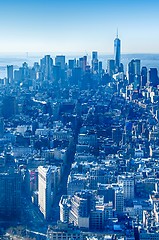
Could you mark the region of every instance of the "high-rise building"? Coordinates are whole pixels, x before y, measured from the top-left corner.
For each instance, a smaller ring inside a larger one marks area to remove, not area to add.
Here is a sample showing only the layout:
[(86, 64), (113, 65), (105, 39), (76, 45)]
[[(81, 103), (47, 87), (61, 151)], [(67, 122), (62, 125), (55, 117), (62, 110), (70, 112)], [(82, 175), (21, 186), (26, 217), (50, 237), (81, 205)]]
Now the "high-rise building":
[(52, 177), (51, 172), (52, 174), (51, 166), (45, 166), (47, 167), (41, 166), (39, 166), (38, 169), (38, 189), (39, 193), (38, 198), (38, 202), (39, 208), (42, 213), (44, 217), (44, 219), (48, 220), (50, 218), (51, 214), (51, 181)]
[(60, 213), (60, 221), (63, 222), (69, 222), (69, 212), (71, 205), (70, 198), (71, 197), (67, 195), (63, 195), (61, 198), (60, 203), (59, 201)]
[(21, 177), (19, 173), (14, 170), (13, 170), (9, 172), (0, 173), (0, 193), (1, 191), (0, 198), (0, 218), (8, 220), (13, 219), (20, 217), (21, 209)]
[(139, 89), (139, 88), (141, 85), (141, 71), (140, 68), (141, 68), (140, 64), (141, 66), (140, 61), (139, 59), (135, 59), (134, 64), (135, 75), (134, 84), (134, 88), (135, 90)]
[(97, 51), (93, 51), (92, 54), (92, 60), (97, 60), (98, 58), (98, 52)]
[(94, 73), (98, 72), (98, 53), (95, 51), (93, 51), (92, 54), (92, 72)]
[(127, 68), (127, 75), (128, 83), (131, 84), (134, 82), (134, 78), (135, 74), (134, 71), (135, 73), (134, 66), (134, 60), (133, 60), (129, 62)]
[(51, 79), (52, 75), (53, 60), (50, 55), (46, 55), (43, 59), (41, 59), (40, 63), (42, 74), (43, 72), (44, 79), (49, 80)]
[(87, 194), (77, 193), (72, 197), (71, 202), (71, 207), (69, 217), (69, 222), (71, 223), (73, 222), (75, 226), (77, 226), (85, 228), (89, 228), (89, 203), (88, 198), (89, 196)]
[(116, 73), (119, 69), (120, 65), (121, 51), (121, 42), (119, 38), (118, 37), (118, 32), (117, 35), (114, 41), (114, 53), (115, 67)]
[(149, 73), (149, 79), (150, 85), (152, 85), (153, 87), (157, 87), (155, 86), (159, 85), (159, 80), (157, 68), (150, 68)]
[(99, 65), (98, 63), (99, 67), (98, 65), (99, 74), (102, 74), (103, 69), (102, 62), (103, 61), (99, 61)]
[(60, 66), (61, 68), (61, 70), (65, 70), (65, 56), (61, 55), (57, 56), (55, 58), (55, 64), (56, 66)]
[(134, 88), (136, 88), (141, 85), (140, 67), (140, 60), (138, 59), (133, 59), (133, 61), (132, 59), (130, 63), (129, 61), (128, 68), (128, 80), (129, 84), (133, 84), (134, 86)]
[(112, 78), (113, 73), (114, 75), (115, 69), (115, 60), (111, 59), (110, 58), (107, 62), (107, 71), (110, 77), (111, 76)]
[(24, 77), (23, 81), (24, 80), (25, 80), (29, 78), (29, 70), (28, 63), (24, 62), (22, 65), (22, 66)]
[(140, 66), (141, 64), (139, 59), (135, 59), (134, 62), (134, 74), (138, 76), (140, 75), (140, 69), (141, 67)]
[(65, 56), (61, 55), (57, 56), (55, 58), (55, 66), (58, 66), (60, 69), (60, 79), (61, 83), (64, 82), (65, 78), (65, 71), (66, 65), (65, 60)]
[(71, 84), (76, 85), (77, 85), (81, 82), (82, 76), (82, 69), (79, 67), (75, 67), (74, 69), (73, 67), (72, 73)]
[(135, 195), (134, 190), (134, 178), (131, 176), (118, 176), (118, 181), (120, 185), (120, 182), (123, 186), (124, 198), (126, 200), (130, 200), (134, 198), (134, 193)]
[(87, 56), (82, 56), (84, 57), (79, 58), (78, 63), (78, 67), (81, 68), (82, 72), (85, 73), (87, 64)]
[(101, 205), (97, 206), (96, 205), (95, 209), (91, 210), (90, 215), (90, 227), (91, 229), (102, 230), (104, 227), (104, 220), (105, 210), (103, 205), (99, 206)]
[(72, 69), (76, 67), (76, 59), (70, 59), (68, 62), (68, 68), (72, 70)]
[(12, 83), (13, 81), (13, 65), (7, 65), (7, 78), (9, 83)]
[(117, 189), (115, 192), (115, 210), (117, 214), (118, 212), (118, 214), (123, 212), (124, 208), (124, 194), (122, 189)]
[(61, 74), (61, 70), (60, 66), (53, 66), (53, 79), (56, 83), (57, 82), (60, 80)]
[(147, 68), (146, 67), (142, 67), (141, 72), (141, 84), (142, 88), (144, 86), (146, 86), (147, 82)]

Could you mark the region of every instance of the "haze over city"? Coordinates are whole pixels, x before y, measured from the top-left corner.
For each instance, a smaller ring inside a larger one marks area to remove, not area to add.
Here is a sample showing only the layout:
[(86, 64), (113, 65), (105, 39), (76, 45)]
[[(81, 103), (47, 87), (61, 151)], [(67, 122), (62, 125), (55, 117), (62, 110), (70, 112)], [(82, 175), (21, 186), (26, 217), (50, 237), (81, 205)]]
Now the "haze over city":
[(95, 50), (104, 53), (113, 53), (113, 47), (112, 43), (116, 33), (116, 29), (119, 28), (119, 37), (122, 38), (122, 53), (158, 53), (159, 34), (156, 30), (158, 27), (158, 12), (159, 2), (155, 0), (150, 1), (146, 0), (135, 0), (131, 1), (121, 0), (122, 1), (114, 0), (82, 0), (78, 1), (68, 0), (61, 0), (57, 1), (53, 0), (34, 0), (36, 1), (29, 0), (25, 1), (15, 0), (16, 1), (8, 0), (0, 2), (0, 7), (1, 37), (0, 52), (62, 52), (88, 52)]

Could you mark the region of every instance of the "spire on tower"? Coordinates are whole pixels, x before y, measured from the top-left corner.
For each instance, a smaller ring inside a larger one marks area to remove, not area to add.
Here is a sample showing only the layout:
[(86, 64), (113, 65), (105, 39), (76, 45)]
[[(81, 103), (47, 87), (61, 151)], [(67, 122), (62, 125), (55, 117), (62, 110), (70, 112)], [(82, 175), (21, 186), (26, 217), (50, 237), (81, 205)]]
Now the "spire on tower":
[(117, 27), (117, 32), (116, 36), (118, 39), (118, 29)]

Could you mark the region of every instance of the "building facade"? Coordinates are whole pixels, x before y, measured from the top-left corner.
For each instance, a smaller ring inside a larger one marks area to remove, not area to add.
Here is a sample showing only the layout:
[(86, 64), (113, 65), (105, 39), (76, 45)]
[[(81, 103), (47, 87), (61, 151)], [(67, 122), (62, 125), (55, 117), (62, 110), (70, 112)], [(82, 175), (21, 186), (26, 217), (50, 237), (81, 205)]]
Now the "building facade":
[(51, 214), (51, 183), (52, 171), (50, 166), (45, 166), (47, 167), (41, 166), (39, 166), (38, 169), (38, 192), (39, 190), (38, 199), (38, 204), (39, 208), (42, 213), (44, 217), (44, 219), (48, 220), (50, 218)]

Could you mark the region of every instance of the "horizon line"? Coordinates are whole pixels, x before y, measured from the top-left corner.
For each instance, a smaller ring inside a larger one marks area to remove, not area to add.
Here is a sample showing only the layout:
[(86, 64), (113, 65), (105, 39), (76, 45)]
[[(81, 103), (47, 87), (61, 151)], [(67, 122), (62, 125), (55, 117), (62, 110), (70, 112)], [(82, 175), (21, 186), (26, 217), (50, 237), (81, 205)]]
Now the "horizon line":
[[(77, 52), (71, 51), (62, 51), (64, 52), (58, 51), (34, 51), (36, 52), (30, 51), (31, 52), (27, 51), (29, 52), (25, 51), (23, 52), (19, 51), (21, 52), (16, 51), (12, 52), (13, 51), (9, 52), (1, 52), (0, 50), (0, 55), (15, 55), (13, 54), (25, 55), (25, 57), (29, 57), (29, 54), (33, 55), (34, 54), (38, 54), (42, 55), (43, 54), (47, 55), (56, 54), (63, 55), (63, 54), (80, 55), (85, 55), (89, 56), (91, 55), (93, 51), (95, 51), (100, 55), (114, 55), (114, 53), (110, 52), (106, 52), (93, 50), (91, 51), (81, 51)], [(122, 56), (123, 55), (150, 55), (148, 54), (158, 55), (159, 53), (158, 51), (157, 53), (151, 52), (125, 52), (121, 53), (121, 58)]]

